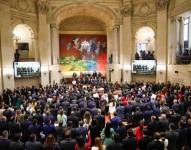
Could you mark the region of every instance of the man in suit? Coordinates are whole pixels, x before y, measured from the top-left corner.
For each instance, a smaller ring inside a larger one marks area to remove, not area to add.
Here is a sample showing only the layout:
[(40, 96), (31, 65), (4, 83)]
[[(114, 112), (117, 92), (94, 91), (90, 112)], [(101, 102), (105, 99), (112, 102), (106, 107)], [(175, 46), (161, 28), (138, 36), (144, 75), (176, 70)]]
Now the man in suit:
[(175, 131), (176, 127), (175, 128), (175, 124), (172, 123), (169, 125), (170, 131), (166, 133), (166, 137), (168, 140), (168, 150), (178, 150), (177, 147), (178, 136), (179, 136), (178, 132)]
[(26, 142), (25, 145), (26, 150), (41, 150), (42, 148), (42, 143), (38, 141), (36, 141), (36, 136), (34, 133), (30, 135), (29, 139), (30, 140)]
[(150, 142), (149, 143), (147, 147), (147, 150), (164, 150), (164, 144), (163, 143), (159, 141), (160, 137), (160, 133), (159, 132), (155, 132), (154, 135), (154, 140)]
[(114, 137), (114, 141), (116, 141), (112, 144), (108, 145), (109, 146), (105, 149), (108, 150), (123, 150), (123, 146), (120, 142), (120, 135), (119, 134), (115, 134)]
[(76, 142), (76, 140), (72, 139), (71, 138), (71, 131), (69, 130), (68, 129), (65, 133), (65, 139), (60, 142), (60, 146), (61, 150), (74, 150)]
[(129, 150), (136, 150), (137, 147), (137, 143), (135, 135), (134, 135), (132, 130), (130, 128), (127, 132), (127, 137), (122, 141), (123, 145), (123, 148), (126, 149), (128, 147)]

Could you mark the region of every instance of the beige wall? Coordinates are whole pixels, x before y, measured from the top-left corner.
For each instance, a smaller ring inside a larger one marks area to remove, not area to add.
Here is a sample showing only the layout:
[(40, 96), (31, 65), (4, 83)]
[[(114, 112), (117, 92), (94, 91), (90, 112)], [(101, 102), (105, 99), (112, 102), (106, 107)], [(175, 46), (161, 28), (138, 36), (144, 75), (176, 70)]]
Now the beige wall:
[[(189, 69), (190, 66), (177, 66), (175, 65), (167, 66), (167, 62), (171, 55), (170, 53), (169, 38), (167, 38), (170, 33), (168, 28), (171, 17), (178, 15), (191, 9), (191, 0), (171, 0), (170, 6), (166, 9), (161, 11), (156, 5), (157, 0), (120, 0), (96, 0), (92, 1), (86, 0), (78, 0), (78, 2), (70, 0), (49, 0), (47, 3), (46, 0), (28, 0), (24, 1), (12, 0), (10, 1), (0, 1), (0, 16), (1, 20), (0, 24), (1, 38), (1, 42), (0, 46), (1, 48), (3, 72), (2, 77), (0, 75), (0, 83), (2, 82), (5, 88), (9, 88), (13, 89), (14, 87), (28, 84), (30, 85), (38, 83), (36, 79), (31, 79), (29, 83), (27, 79), (15, 81), (13, 75), (13, 55), (14, 53), (12, 37), (12, 32), (15, 26), (19, 24), (26, 24), (31, 27), (34, 33), (34, 41), (35, 49), (33, 55), (35, 55), (35, 59), (41, 61), (42, 66), (41, 83), (46, 85), (54, 81), (58, 82), (62, 76), (59, 72), (59, 66), (56, 61), (59, 53), (58, 42), (59, 24), (63, 22), (66, 18), (66, 27), (62, 26), (63, 32), (68, 32), (67, 29), (71, 32), (75, 32), (79, 26), (74, 26), (75, 22), (79, 22), (84, 19), (82, 16), (94, 17), (94, 22), (97, 21), (94, 26), (88, 27), (91, 32), (97, 32), (107, 34), (108, 42), (108, 55), (115, 52), (117, 55), (120, 50), (119, 63), (112, 64), (114, 71), (112, 74), (112, 80), (113, 82), (121, 80), (121, 71), (122, 67), (126, 66), (126, 70), (123, 71), (124, 80), (129, 82), (139, 80), (145, 81), (149, 80), (163, 82), (167, 79), (173, 82), (179, 82), (179, 79), (183, 80), (185, 84), (189, 83), (190, 78)], [(131, 62), (134, 58), (135, 46), (135, 34), (138, 29), (144, 26), (149, 26), (155, 31), (155, 48), (156, 46), (155, 55), (157, 56), (158, 70), (156, 76), (131, 76)], [(117, 25), (118, 29), (118, 34), (113, 30)], [(173, 74), (174, 70), (178, 70), (180, 74)], [(118, 35), (118, 38), (114, 38), (113, 35)], [(51, 77), (51, 81), (49, 81), (49, 74)], [(81, 20), (77, 18), (81, 16)], [(80, 31), (83, 32), (84, 28)], [(70, 24), (74, 24), (71, 27)]]
[(21, 86), (26, 87), (31, 87), (32, 86), (39, 87), (39, 85), (41, 82), (40, 83), (40, 78), (25, 78), (23, 79), (15, 79), (15, 87), (23, 87)]
[(168, 81), (175, 83), (183, 84), (188, 85), (190, 86), (191, 84), (191, 65), (169, 65), (168, 68)]

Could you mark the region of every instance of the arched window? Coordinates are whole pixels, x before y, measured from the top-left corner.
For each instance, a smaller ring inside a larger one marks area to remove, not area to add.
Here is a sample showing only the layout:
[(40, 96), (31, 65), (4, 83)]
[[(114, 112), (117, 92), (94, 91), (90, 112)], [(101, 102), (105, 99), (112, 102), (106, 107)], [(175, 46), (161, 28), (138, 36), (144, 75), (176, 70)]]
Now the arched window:
[[(154, 38), (155, 34), (152, 28), (146, 26), (144, 27), (139, 28), (137, 32), (136, 33), (135, 37), (136, 41), (136, 55), (137, 53), (139, 55), (139, 59), (147, 59), (147, 58), (142, 58), (142, 53), (144, 52), (146, 54), (150, 53), (154, 53), (155, 47), (155, 40)], [(151, 58), (148, 58), (148, 60), (149, 59)]]
[(35, 58), (35, 54), (33, 53), (35, 53), (33, 40), (34, 40), (34, 33), (30, 26), (29, 26), (25, 24), (20, 24), (16, 26), (15, 27), (13, 31), (13, 35), (14, 47), (15, 51), (17, 49), (20, 55), (20, 59), (30, 59)]

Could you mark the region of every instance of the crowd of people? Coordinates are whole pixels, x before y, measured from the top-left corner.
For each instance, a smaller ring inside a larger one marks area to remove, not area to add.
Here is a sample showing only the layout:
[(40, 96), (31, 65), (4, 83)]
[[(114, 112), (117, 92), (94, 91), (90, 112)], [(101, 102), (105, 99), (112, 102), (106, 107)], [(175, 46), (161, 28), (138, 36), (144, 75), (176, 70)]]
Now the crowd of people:
[(155, 60), (154, 51), (150, 52), (152, 51), (146, 51), (142, 50), (138, 53), (137, 51), (135, 54), (135, 60)]
[(13, 91), (8, 89), (3, 91), (0, 103), (0, 149), (3, 150), (90, 150), (179, 150), (190, 150), (191, 142), (191, 88), (183, 85), (167, 83), (143, 83), (139, 82), (133, 83), (110, 83), (100, 74), (94, 73), (93, 75), (87, 74), (85, 75), (81, 74), (80, 77), (74, 76), (73, 80), (73, 84), (69, 84), (63, 83), (60, 85), (32, 87), (25, 87), (17, 88)]

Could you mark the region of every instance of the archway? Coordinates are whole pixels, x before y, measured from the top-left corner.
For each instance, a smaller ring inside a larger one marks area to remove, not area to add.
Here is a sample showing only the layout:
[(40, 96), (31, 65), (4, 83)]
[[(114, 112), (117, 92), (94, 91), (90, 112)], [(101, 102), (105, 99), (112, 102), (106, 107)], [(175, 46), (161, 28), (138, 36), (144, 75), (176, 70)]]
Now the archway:
[(34, 60), (35, 58), (35, 49), (36, 45), (34, 43), (34, 33), (30, 26), (29, 26), (26, 24), (19, 24), (15, 26), (13, 30), (13, 39), (14, 47), (15, 51), (17, 48), (19, 55), (20, 53), (20, 58), (18, 59), (23, 60)]
[(71, 17), (66, 19), (61, 22), (59, 28), (60, 34), (59, 38), (60, 54), (60, 68), (62, 71), (65, 77), (67, 76), (71, 76), (74, 72), (78, 74), (80, 74), (80, 72), (92, 72), (96, 71), (101, 73), (104, 74), (106, 73), (107, 61), (107, 37), (106, 26), (104, 22), (94, 17), (87, 16), (83, 15), (85, 16), (77, 16)]
[[(91, 45), (92, 43), (97, 45), (98, 44), (106, 48), (106, 57), (104, 61), (106, 65), (105, 72), (107, 76), (107, 72), (108, 69), (107, 64), (107, 56), (111, 54), (113, 42), (111, 41), (113, 40), (112, 35), (112, 27), (118, 23), (120, 22), (115, 18), (119, 18), (111, 9), (101, 6), (90, 5), (84, 4), (80, 4), (82, 5), (70, 5), (59, 9), (53, 13), (53, 15), (56, 21), (56, 23), (59, 29), (61, 34), (80, 35), (81, 40), (82, 39), (86, 39), (84, 41), (80, 41), (82, 45), (79, 45), (85, 49)], [(94, 22), (94, 24), (91, 23)], [(81, 23), (81, 28), (80, 26)], [(100, 70), (95, 70), (98, 71)]]
[[(148, 27), (149, 26), (145, 26), (140, 28), (139, 28), (135, 35), (136, 52), (136, 54), (138, 54), (135, 59), (151, 59), (150, 56), (147, 56), (151, 53), (153, 53), (153, 57), (154, 56), (155, 46), (155, 34), (152, 28)], [(145, 57), (141, 55), (143, 54), (141, 53), (145, 53), (146, 55)]]

